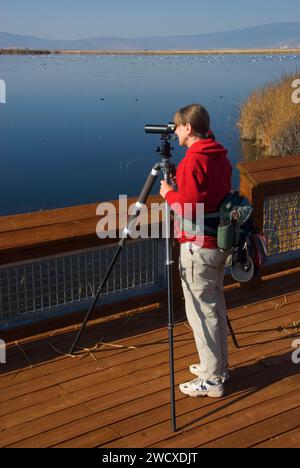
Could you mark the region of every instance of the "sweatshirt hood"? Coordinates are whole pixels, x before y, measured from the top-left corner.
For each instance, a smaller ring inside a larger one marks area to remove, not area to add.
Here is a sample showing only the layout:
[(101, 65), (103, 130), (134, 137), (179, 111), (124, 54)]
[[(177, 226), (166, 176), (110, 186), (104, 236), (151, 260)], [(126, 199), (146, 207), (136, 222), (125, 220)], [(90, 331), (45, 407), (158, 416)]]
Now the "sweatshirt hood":
[(213, 139), (209, 138), (210, 139), (205, 139), (197, 141), (191, 145), (188, 149), (186, 153), (186, 155), (190, 155), (200, 153), (208, 156), (214, 158), (223, 157), (227, 156), (228, 151), (219, 143)]

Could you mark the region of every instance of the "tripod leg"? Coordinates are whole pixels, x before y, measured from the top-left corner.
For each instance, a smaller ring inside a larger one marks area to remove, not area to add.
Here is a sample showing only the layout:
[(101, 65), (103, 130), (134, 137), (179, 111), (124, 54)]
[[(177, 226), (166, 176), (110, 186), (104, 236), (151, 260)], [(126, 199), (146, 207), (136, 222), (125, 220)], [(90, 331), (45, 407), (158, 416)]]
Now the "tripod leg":
[(86, 326), (90, 316), (93, 311), (100, 296), (106, 284), (111, 272), (112, 271), (114, 266), (118, 259), (120, 253), (123, 247), (123, 245), (119, 245), (119, 246), (114, 256), (102, 282), (100, 287), (99, 288), (91, 306), (90, 307), (83, 321), (80, 329), (70, 349), (69, 354), (73, 355), (76, 345), (77, 345)]
[[(166, 270), (167, 280), (168, 302), (168, 324), (169, 346), (169, 359), (170, 375), (171, 409), (172, 429), (174, 433), (176, 431), (175, 391), (174, 364), (174, 336), (173, 332), (174, 328), (174, 312), (173, 289), (173, 266), (171, 242), (170, 227), (170, 208), (167, 202), (165, 202), (165, 229), (166, 251)], [(167, 184), (170, 184), (170, 176), (173, 171), (174, 166), (169, 163), (170, 151), (170, 144), (165, 138), (161, 149), (161, 155), (164, 156), (162, 164), (160, 166), (163, 172), (164, 180)]]
[(127, 227), (124, 229), (121, 240), (114, 256), (108, 269), (102, 282), (86, 315), (83, 321), (80, 329), (70, 349), (69, 354), (73, 354), (76, 347), (86, 326), (90, 316), (92, 313), (100, 296), (117, 261), (121, 251), (125, 244), (129, 234), (130, 234), (130, 230), (135, 220), (139, 216), (141, 205), (145, 204), (149, 195), (158, 176), (160, 171), (159, 167), (155, 165), (148, 177), (145, 183), (138, 200), (136, 203), (137, 210), (135, 214), (131, 215), (129, 218)]
[(233, 340), (234, 344), (237, 349), (241, 348), (240, 347), (238, 343), (234, 332), (232, 326), (228, 317), (227, 316), (227, 321), (228, 327), (230, 331), (231, 336)]
[(170, 226), (170, 209), (167, 203), (165, 203), (165, 225), (166, 247), (166, 266), (167, 280), (168, 302), (168, 323), (169, 345), (169, 359), (170, 375), (171, 407), (172, 430), (176, 433), (176, 420), (175, 397), (175, 387), (174, 364), (174, 337), (173, 333), (174, 327), (174, 311), (173, 288), (173, 265), (171, 245)]

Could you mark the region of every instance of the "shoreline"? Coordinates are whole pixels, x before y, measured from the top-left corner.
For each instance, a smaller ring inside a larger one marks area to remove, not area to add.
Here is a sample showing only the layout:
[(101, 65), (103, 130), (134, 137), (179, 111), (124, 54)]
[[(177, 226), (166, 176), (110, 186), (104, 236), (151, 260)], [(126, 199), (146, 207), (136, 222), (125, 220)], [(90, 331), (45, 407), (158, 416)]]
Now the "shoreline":
[(109, 55), (111, 56), (116, 55), (182, 55), (276, 55), (300, 55), (300, 48), (292, 49), (228, 49), (220, 50), (222, 49), (210, 50), (65, 50), (43, 49), (8, 49), (0, 48), (0, 55), (104, 55), (102, 56)]

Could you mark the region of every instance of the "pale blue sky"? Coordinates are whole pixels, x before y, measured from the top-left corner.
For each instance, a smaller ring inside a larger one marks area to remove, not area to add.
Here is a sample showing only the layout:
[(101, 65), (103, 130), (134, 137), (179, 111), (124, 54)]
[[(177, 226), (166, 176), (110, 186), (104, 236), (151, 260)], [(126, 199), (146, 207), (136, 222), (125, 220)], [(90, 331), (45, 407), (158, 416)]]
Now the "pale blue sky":
[(300, 0), (211, 0), (207, 1), (199, 0), (0, 0), (0, 32), (7, 32), (38, 36), (48, 38), (71, 39), (100, 36), (137, 37), (157, 35), (168, 35), (193, 34), (231, 30), (274, 22), (289, 21), (300, 22)]

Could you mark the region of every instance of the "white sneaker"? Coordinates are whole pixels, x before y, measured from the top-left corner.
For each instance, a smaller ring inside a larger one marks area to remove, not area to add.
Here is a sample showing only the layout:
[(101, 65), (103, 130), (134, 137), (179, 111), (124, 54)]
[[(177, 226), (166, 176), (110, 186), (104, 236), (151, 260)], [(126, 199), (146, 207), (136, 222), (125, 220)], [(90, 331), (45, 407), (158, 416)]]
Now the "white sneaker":
[[(194, 375), (199, 376), (200, 370), (200, 364), (191, 364), (189, 368), (190, 372)], [(230, 375), (228, 370), (227, 369), (223, 372), (221, 382), (224, 384), (228, 383), (230, 379)]]
[(204, 396), (208, 396), (214, 398), (218, 398), (224, 396), (224, 387), (222, 383), (215, 383), (203, 380), (198, 378), (192, 381), (184, 383), (179, 386), (181, 392), (192, 397)]

